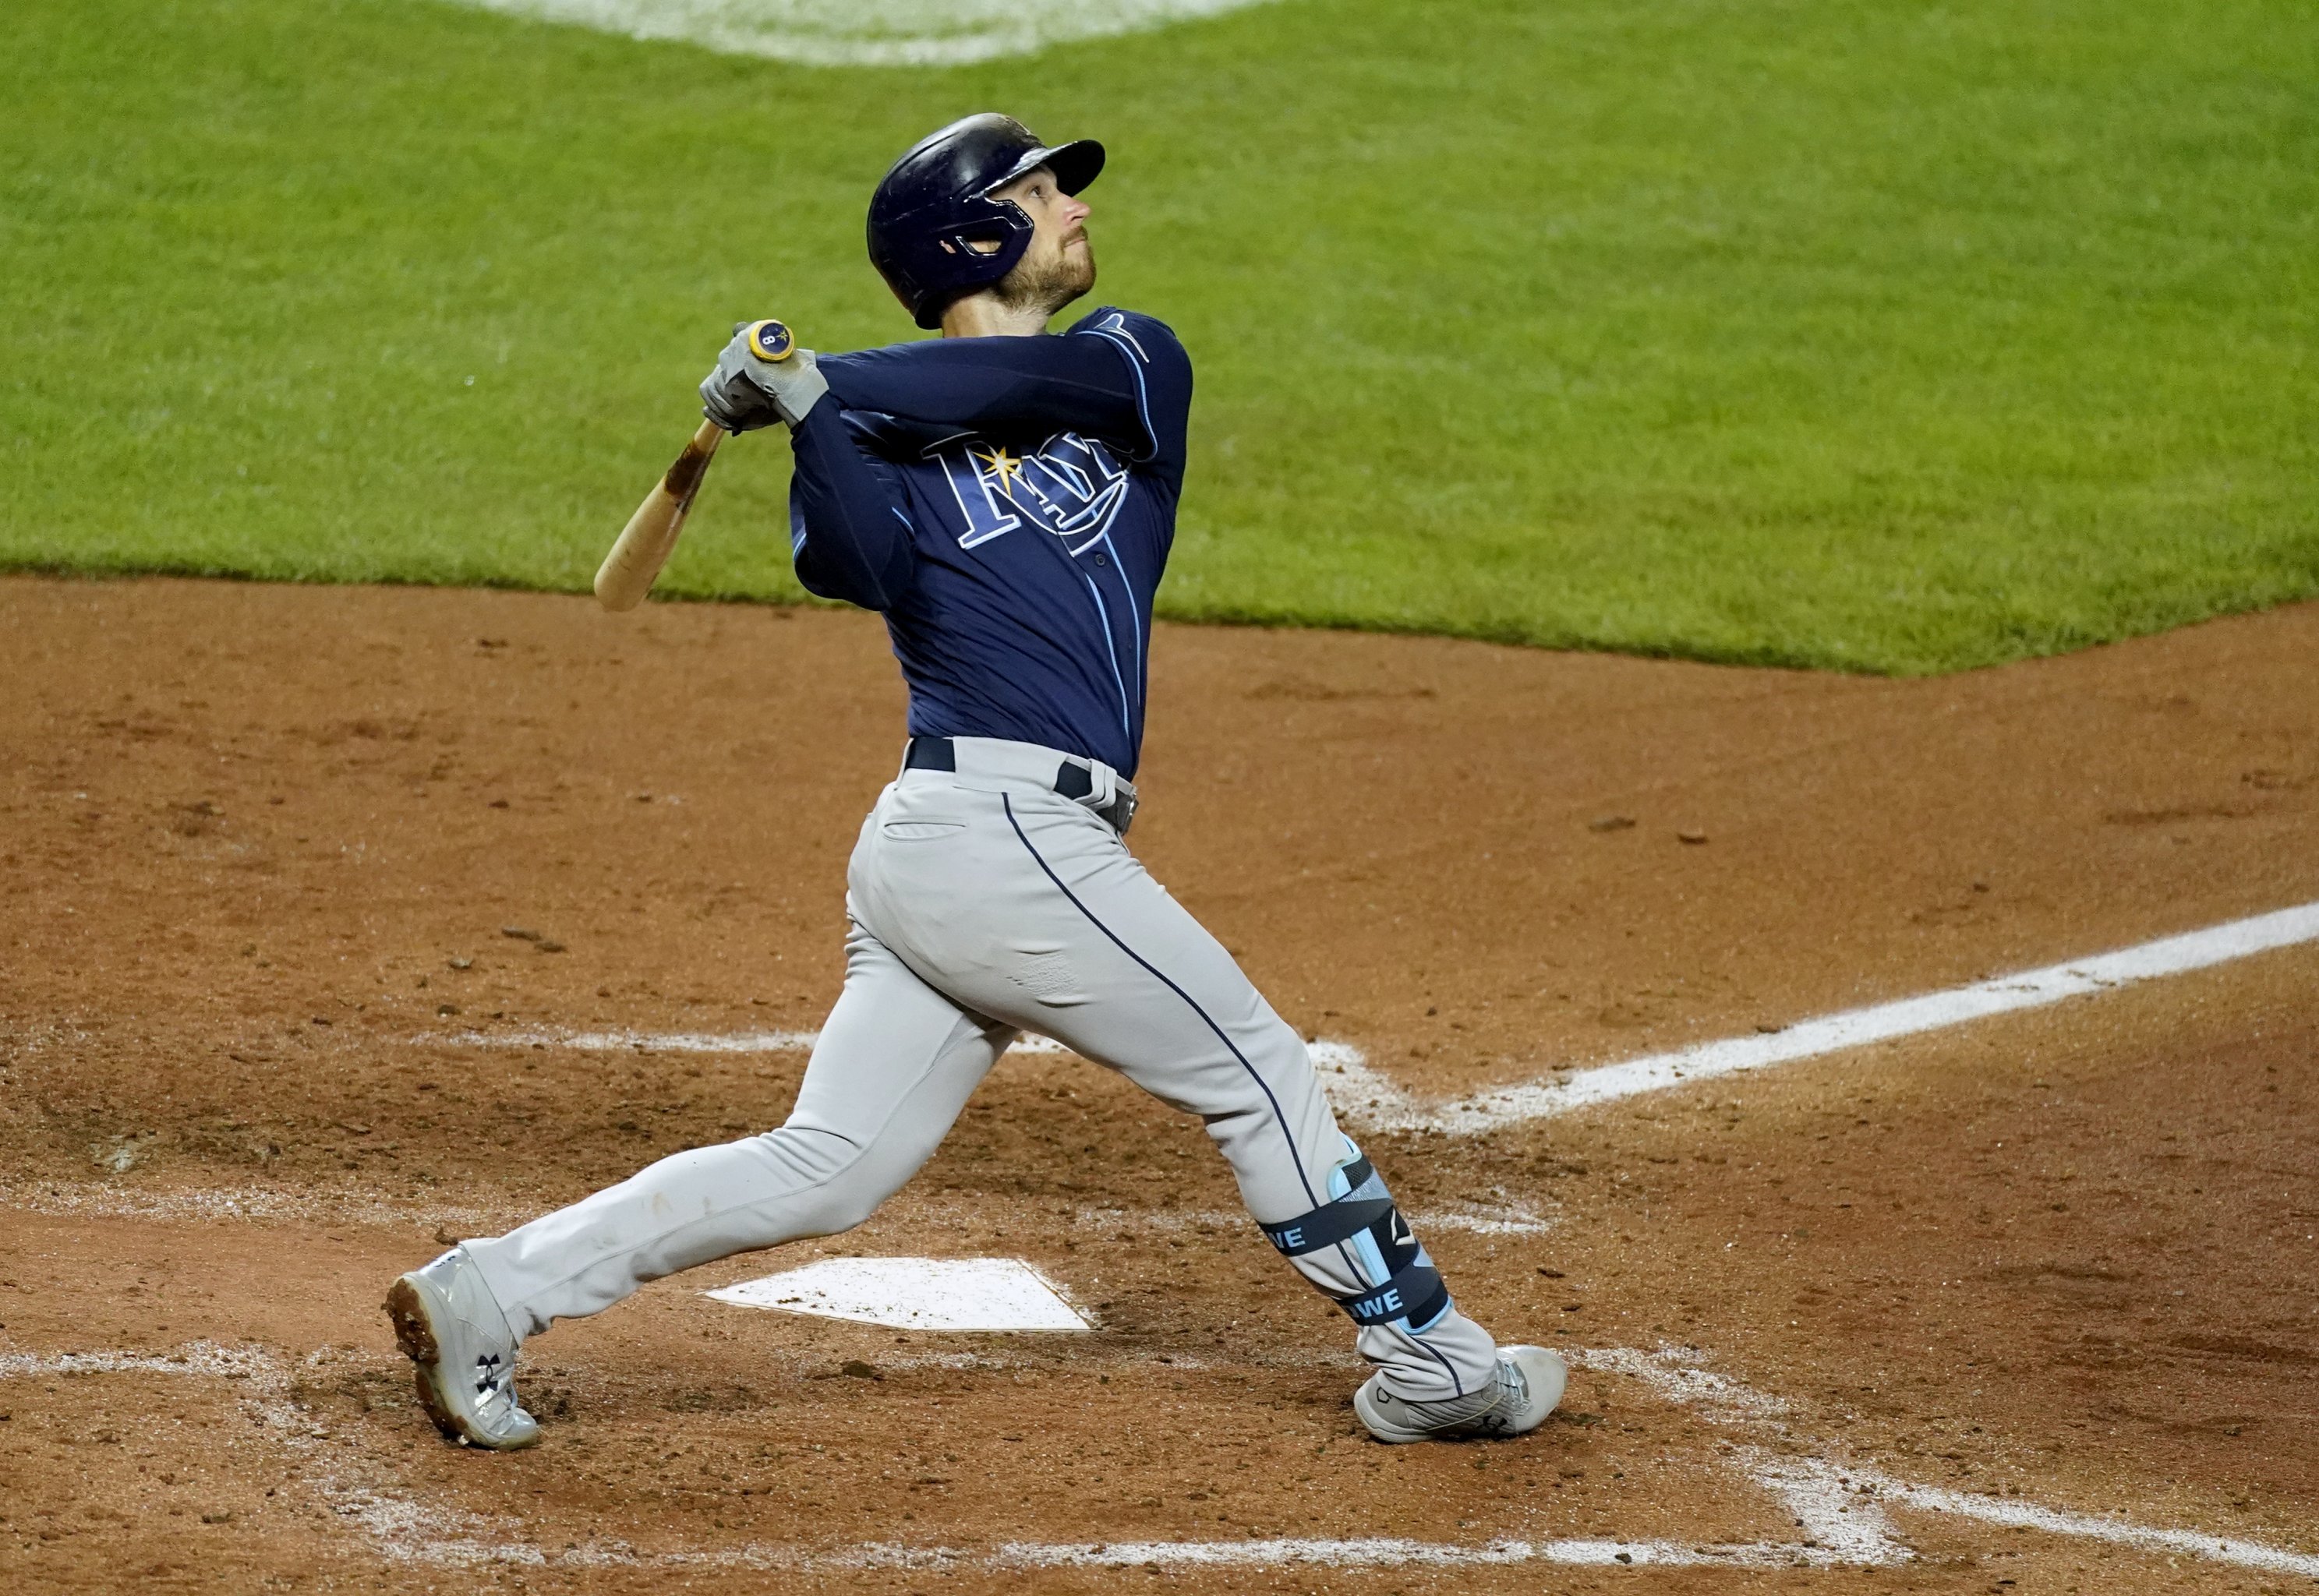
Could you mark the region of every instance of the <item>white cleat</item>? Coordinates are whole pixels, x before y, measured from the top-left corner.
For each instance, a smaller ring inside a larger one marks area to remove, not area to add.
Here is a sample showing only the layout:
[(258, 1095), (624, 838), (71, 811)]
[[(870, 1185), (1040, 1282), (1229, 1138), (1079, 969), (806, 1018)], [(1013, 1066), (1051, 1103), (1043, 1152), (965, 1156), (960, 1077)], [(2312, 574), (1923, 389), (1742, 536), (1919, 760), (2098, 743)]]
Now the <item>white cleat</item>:
[(469, 1446), (505, 1451), (528, 1447), (539, 1440), (539, 1426), (518, 1402), (512, 1377), (517, 1345), (503, 1313), (463, 1247), (451, 1249), (419, 1270), (402, 1275), (391, 1288), (384, 1302), (401, 1348), (415, 1363), (418, 1396), (444, 1436)]
[(1396, 1396), (1381, 1384), (1382, 1375), (1372, 1375), (1355, 1393), (1354, 1403), (1358, 1417), (1376, 1438), (1392, 1444), (1466, 1438), (1510, 1438), (1538, 1429), (1560, 1402), (1566, 1384), (1567, 1368), (1560, 1354), (1542, 1347), (1518, 1345), (1500, 1348), (1493, 1385), (1463, 1397), (1412, 1402)]

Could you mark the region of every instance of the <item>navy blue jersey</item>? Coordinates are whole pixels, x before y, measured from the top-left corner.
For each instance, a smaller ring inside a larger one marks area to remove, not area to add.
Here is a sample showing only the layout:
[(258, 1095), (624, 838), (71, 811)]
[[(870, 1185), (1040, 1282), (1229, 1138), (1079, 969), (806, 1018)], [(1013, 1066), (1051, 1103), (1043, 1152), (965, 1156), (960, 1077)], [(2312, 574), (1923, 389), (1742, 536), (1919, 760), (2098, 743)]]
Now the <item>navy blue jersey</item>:
[(821, 358), (831, 393), (796, 430), (791, 522), (798, 575), (809, 591), (882, 611), (909, 690), (912, 735), (981, 736), (1033, 743), (1099, 760), (1132, 777), (1142, 735), (1151, 603), (1172, 542), (1191, 393), (1190, 362), (1170, 329), (1152, 318), (1105, 307), (1058, 337), (940, 339)]

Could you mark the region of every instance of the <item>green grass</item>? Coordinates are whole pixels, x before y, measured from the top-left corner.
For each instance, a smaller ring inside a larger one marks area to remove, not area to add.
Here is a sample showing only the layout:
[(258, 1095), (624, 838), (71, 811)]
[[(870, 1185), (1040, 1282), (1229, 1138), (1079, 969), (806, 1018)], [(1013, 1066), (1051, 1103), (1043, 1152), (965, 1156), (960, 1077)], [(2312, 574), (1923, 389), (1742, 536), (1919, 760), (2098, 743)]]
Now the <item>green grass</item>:
[[(941, 120), (990, 104), (1113, 146), (1114, 167), (1091, 193), (1105, 297), (1169, 319), (1198, 363), (1194, 464), (1163, 611), (1180, 617), (1344, 625), (1854, 670), (1936, 671), (2067, 648), (2319, 592), (2319, 30), (2307, 0), (1958, 0), (1954, 3), (1660, 0), (1300, 0), (1021, 61), (935, 72), (803, 69), (401, 0), (12, 0), (0, 36), (0, 566), (583, 588), (615, 529), (694, 422), (691, 389), (736, 318), (778, 312), (826, 348), (912, 336), (861, 250), (865, 194), (891, 155)], [(759, 434), (721, 457), (665, 591), (790, 600), (779, 438)]]

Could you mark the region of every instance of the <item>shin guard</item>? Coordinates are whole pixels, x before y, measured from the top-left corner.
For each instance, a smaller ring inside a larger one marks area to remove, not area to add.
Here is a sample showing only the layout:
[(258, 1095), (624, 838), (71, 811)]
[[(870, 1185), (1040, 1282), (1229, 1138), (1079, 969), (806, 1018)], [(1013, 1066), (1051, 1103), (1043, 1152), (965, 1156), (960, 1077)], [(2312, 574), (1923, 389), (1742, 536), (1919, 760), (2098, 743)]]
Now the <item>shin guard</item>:
[(1272, 1244), (1313, 1276), (1340, 1276), (1359, 1288), (1347, 1293), (1323, 1286), (1359, 1326), (1394, 1326), (1418, 1334), (1439, 1321), (1451, 1308), (1451, 1297), (1439, 1274), (1397, 1208), (1372, 1164), (1347, 1141), (1352, 1158), (1331, 1171), (1329, 1180), (1331, 1200), (1295, 1220), (1262, 1227)]

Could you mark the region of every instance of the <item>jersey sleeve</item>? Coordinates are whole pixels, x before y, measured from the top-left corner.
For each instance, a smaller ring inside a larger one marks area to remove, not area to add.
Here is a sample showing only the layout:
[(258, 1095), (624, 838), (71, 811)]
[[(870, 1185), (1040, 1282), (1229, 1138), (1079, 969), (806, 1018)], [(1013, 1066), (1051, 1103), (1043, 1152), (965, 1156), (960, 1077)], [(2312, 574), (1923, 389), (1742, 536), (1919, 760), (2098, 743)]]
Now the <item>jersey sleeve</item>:
[(1003, 337), (929, 339), (819, 358), (833, 394), (848, 411), (871, 411), (963, 434), (1042, 437), (1067, 430), (1102, 439), (1167, 476), (1172, 488), (1180, 483), (1191, 382), (1189, 361), (1171, 330), (1156, 319), (1107, 308), (1090, 314), (1061, 337)]
[(1094, 311), (1073, 327), (1068, 339), (1104, 343), (1114, 352), (1134, 385), (1139, 436), (1131, 451), (1137, 463), (1165, 477), (1171, 490), (1179, 490), (1187, 462), (1188, 418), (1193, 386), (1192, 362), (1169, 325), (1147, 315), (1107, 307)]
[(903, 506), (905, 497), (891, 466), (861, 446), (854, 426), (835, 403), (817, 403), (791, 434), (795, 468), (790, 501), (792, 555), (799, 582), (817, 596), (848, 601), (876, 611), (889, 609), (909, 590), (916, 572), (914, 530)]
[(1044, 437), (1059, 431), (1075, 431), (1132, 448), (1141, 430), (1135, 385), (1107, 351), (1066, 337), (987, 337), (925, 340), (825, 357), (818, 362), (833, 394), (848, 411), (880, 413), (925, 429), (978, 436)]

